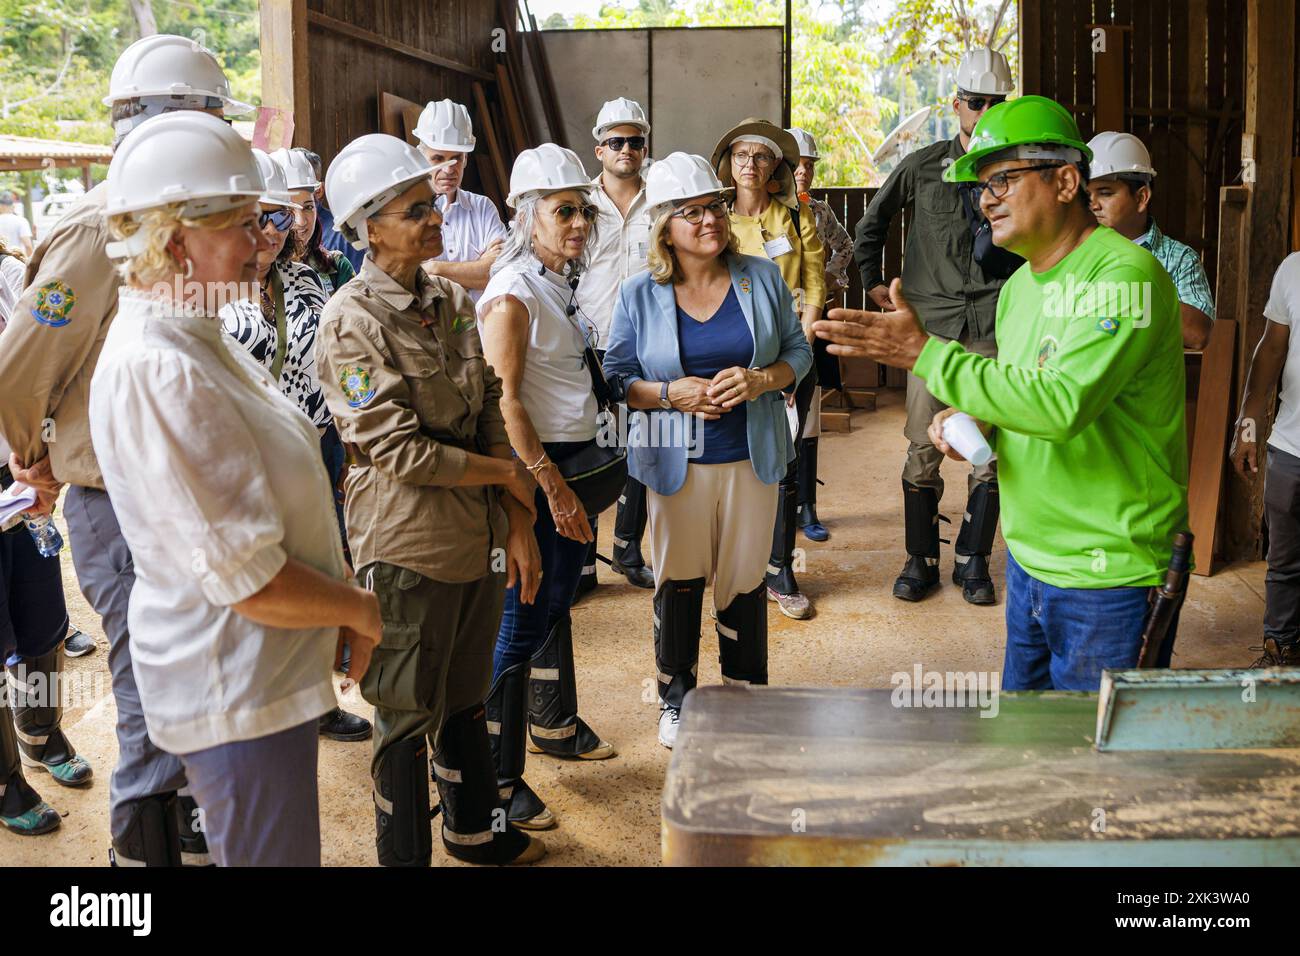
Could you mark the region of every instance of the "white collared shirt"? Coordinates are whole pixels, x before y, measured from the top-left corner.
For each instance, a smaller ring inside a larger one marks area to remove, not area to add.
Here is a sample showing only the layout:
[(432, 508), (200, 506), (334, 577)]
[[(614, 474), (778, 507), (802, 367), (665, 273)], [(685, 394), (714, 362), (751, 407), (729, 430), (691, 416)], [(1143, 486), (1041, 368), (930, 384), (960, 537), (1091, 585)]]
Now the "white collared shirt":
[(292, 557), (340, 581), (345, 570), (331, 486), (322, 461), (316, 428), (212, 316), (180, 313), (158, 300), (124, 288), (90, 387), (90, 430), (107, 489), (134, 560), (135, 577), (128, 609), (132, 662), (150, 737), (164, 751), (181, 754), (276, 733), (315, 719), (336, 705), (330, 677), (338, 628), (274, 628), (256, 623), (232, 608), (267, 585)]
[(649, 237), (652, 224), (646, 200), (644, 181), (640, 191), (629, 207), (626, 218), (604, 190), (601, 175), (592, 180), (591, 197), (599, 212), (596, 228), (596, 241), (587, 270), (582, 276), (578, 293), (582, 309), (599, 333), (599, 349), (605, 349), (608, 342), (610, 324), (620, 285), (624, 279), (648, 268)]
[[(436, 197), (437, 208), (443, 219), (442, 231), (443, 251), (436, 259), (441, 261), (466, 262), (477, 260), (492, 242), (506, 237), (507, 231), (493, 202), (488, 197), (460, 188), (453, 203), (448, 204), (446, 195)], [(483, 290), (467, 289), (472, 301), (477, 302)]]

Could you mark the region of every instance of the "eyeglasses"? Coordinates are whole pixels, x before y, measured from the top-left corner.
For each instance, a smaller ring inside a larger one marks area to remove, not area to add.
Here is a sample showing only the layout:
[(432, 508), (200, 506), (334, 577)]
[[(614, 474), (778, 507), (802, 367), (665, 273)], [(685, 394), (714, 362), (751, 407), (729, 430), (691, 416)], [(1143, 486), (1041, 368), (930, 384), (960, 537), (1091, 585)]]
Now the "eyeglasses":
[(697, 225), (702, 222), (706, 211), (712, 214), (715, 218), (722, 219), (727, 218), (728, 208), (725, 202), (719, 199), (711, 202), (706, 205), (699, 205), (687, 206), (672, 213), (671, 216), (681, 218), (691, 225)]
[(995, 95), (993, 96), (959, 96), (958, 98), (964, 101), (971, 110), (978, 112), (984, 110), (986, 105), (990, 107), (998, 105), (1006, 101), (1006, 96)]
[(258, 220), (260, 229), (265, 229), (268, 224), (273, 225), (277, 232), (284, 233), (290, 229), (294, 221), (294, 215), (292, 210), (287, 208), (278, 208), (272, 211), (260, 211)]
[(598, 215), (598, 209), (593, 205), (581, 205), (565, 204), (556, 208), (553, 213), (558, 222), (562, 225), (568, 225), (579, 213), (588, 224), (594, 222)]
[(742, 152), (732, 151), (731, 156), (732, 160), (739, 166), (743, 167), (751, 164), (757, 168), (765, 168), (775, 163), (775, 158), (768, 152)]
[(1002, 199), (1010, 189), (1012, 178), (1027, 172), (1058, 168), (1065, 164), (1059, 162), (1020, 167), (1003, 171), (992, 176), (988, 180), (974, 184), (970, 187), (972, 191), (974, 200), (977, 205), (981, 202), (983, 196), (986, 191), (996, 200)]
[(373, 213), (372, 217), (389, 216), (400, 216), (406, 221), (422, 223), (435, 213), (435, 207), (432, 202), (424, 201), (414, 204), (406, 209), (385, 213)]
[(646, 138), (643, 136), (633, 136), (629, 137), (613, 136), (605, 140), (601, 145), (607, 147), (616, 153), (622, 151), (625, 145), (630, 147), (634, 151), (639, 152), (645, 149), (646, 145)]

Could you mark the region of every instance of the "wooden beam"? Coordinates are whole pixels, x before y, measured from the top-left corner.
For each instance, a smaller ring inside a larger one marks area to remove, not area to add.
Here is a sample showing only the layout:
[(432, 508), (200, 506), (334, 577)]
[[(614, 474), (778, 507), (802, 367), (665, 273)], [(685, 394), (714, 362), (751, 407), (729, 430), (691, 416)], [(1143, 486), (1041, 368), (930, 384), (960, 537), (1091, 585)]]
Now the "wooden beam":
[(1127, 35), (1131, 28), (1108, 25), (1097, 25), (1092, 28), (1102, 31), (1102, 49), (1093, 53), (1096, 108), (1094, 120), (1094, 133), (1125, 130), (1126, 52)]
[(1209, 342), (1202, 355), (1194, 429), (1195, 435), (1189, 469), (1189, 527), (1194, 536), (1195, 574), (1210, 575), (1214, 572), (1215, 547), (1223, 488), (1223, 478), (1227, 464), (1228, 426), (1234, 415), (1232, 386), (1236, 345), (1236, 324), (1232, 319), (1220, 318), (1214, 322)]
[(493, 82), (495, 78), (491, 73), (414, 47), (397, 40), (388, 38), (313, 10), (307, 12), (307, 20), (312, 26), (351, 38), (373, 46), (486, 82)]
[(293, 141), (295, 145), (311, 146), (310, 89), (310, 62), (307, 44), (307, 0), (262, 0), (259, 7), (262, 96), (262, 106), (284, 110), (292, 116), (294, 125)]
[(1019, 89), (1022, 94), (1041, 94), (1043, 89), (1042, 82), (1042, 0), (1021, 0), (1018, 25), (1019, 30), (1018, 45), (1021, 75)]

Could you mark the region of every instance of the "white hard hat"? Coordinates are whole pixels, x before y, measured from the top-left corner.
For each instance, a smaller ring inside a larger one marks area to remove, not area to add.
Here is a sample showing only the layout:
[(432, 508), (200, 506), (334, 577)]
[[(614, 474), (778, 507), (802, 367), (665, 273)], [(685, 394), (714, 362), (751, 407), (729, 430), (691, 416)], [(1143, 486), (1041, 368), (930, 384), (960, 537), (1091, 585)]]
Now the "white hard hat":
[(269, 154), (271, 158), (284, 174), (286, 187), (289, 192), (307, 190), (314, 191), (320, 184), (316, 177), (315, 171), (304, 150), (297, 148), (292, 149), (282, 148)]
[(651, 128), (643, 108), (636, 101), (622, 97), (604, 103), (600, 110), (592, 134), (598, 143), (605, 138), (605, 133), (608, 129), (622, 125), (631, 125), (639, 127), (643, 134), (648, 134)]
[(1156, 176), (1148, 150), (1139, 138), (1129, 133), (1103, 132), (1096, 135), (1088, 144), (1093, 154), (1089, 167), (1091, 180), (1109, 177), (1152, 178)]
[(800, 158), (809, 158), (816, 159), (820, 158), (815, 139), (811, 134), (800, 128), (791, 128), (786, 131), (794, 138), (798, 145)]
[(655, 162), (647, 174), (646, 195), (647, 206), (652, 218), (656, 218), (673, 207), (675, 203), (707, 195), (716, 194), (726, 197), (734, 193), (734, 189), (725, 187), (708, 161), (704, 157), (679, 151)]
[(233, 99), (229, 83), (220, 65), (213, 54), (196, 41), (185, 37), (165, 34), (154, 34), (134, 42), (118, 57), (111, 74), (108, 96), (102, 100), (109, 107), (122, 100), (149, 97), (171, 97), (204, 96), (220, 99), (224, 115), (242, 115), (253, 111), (256, 107)]
[(462, 152), (470, 152), (474, 149), (476, 141), (472, 131), (472, 122), (466, 107), (449, 99), (429, 102), (421, 113), (413, 133), (423, 146), (429, 149)]
[(259, 202), (271, 205), (300, 209), (302, 206), (292, 201), (284, 169), (276, 162), (273, 156), (253, 147), (252, 152), (265, 182), (265, 189), (259, 197)]
[(347, 224), (359, 237), (351, 243), (356, 249), (366, 249), (368, 244), (364, 223), (367, 218), (420, 180), (428, 178), (433, 167), (419, 151), (401, 139), (387, 134), (377, 133), (364, 135), (347, 144), (337, 155), (327, 170), (325, 184), (326, 196), (337, 223)]
[(592, 183), (577, 155), (571, 150), (552, 143), (545, 143), (537, 147), (521, 152), (515, 161), (510, 178), (510, 193), (506, 201), (509, 208), (515, 208), (519, 199), (530, 193), (546, 193), (569, 189), (580, 189), (586, 192), (591, 189)]
[(957, 87), (964, 92), (985, 95), (1005, 96), (1015, 89), (1007, 58), (998, 51), (985, 48), (967, 51), (960, 61), (957, 77)]
[[(184, 202), (183, 216), (199, 217), (232, 209), (257, 200), (266, 189), (263, 173), (250, 147), (230, 125), (211, 115), (195, 111), (179, 111), (147, 120), (115, 151), (108, 169), (106, 213), (110, 217)], [(145, 237), (141, 232), (127, 240), (109, 244), (109, 255), (118, 258), (143, 251), (130, 240)]]

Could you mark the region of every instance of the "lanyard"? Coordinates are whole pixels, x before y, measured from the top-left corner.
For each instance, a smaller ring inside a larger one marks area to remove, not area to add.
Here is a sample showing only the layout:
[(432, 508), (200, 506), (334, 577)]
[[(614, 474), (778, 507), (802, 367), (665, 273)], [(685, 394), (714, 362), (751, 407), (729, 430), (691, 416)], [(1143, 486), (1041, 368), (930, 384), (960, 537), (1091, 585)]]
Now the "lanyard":
[(279, 270), (273, 267), (271, 273), (276, 329), (276, 339), (275, 352), (270, 373), (273, 380), (278, 384), (287, 349), (287, 329), (283, 285)]

